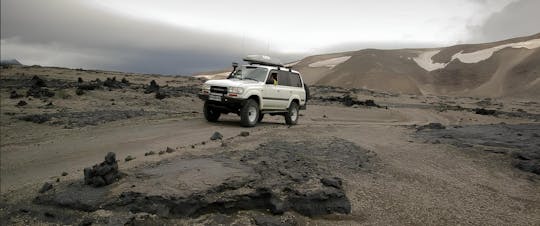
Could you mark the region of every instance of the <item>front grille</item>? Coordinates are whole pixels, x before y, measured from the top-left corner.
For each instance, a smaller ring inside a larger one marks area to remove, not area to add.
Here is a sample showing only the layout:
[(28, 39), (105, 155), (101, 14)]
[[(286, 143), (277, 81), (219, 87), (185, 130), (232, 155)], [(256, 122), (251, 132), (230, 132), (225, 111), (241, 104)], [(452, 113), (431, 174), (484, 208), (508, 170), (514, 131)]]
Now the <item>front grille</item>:
[(212, 93), (216, 93), (227, 94), (227, 87), (213, 86), (211, 86), (210, 90)]

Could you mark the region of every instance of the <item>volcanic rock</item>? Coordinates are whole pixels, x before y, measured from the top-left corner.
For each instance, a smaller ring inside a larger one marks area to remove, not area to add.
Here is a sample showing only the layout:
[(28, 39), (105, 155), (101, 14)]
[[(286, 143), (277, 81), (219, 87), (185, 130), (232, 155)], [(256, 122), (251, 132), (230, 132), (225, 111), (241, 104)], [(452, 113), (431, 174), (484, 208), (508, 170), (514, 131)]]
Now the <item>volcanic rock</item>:
[(100, 187), (111, 184), (121, 177), (118, 170), (118, 165), (116, 161), (115, 153), (109, 152), (105, 157), (105, 161), (99, 164), (94, 165), (91, 169), (90, 167), (84, 169), (84, 180), (85, 184), (90, 185), (94, 187)]
[(216, 140), (220, 139), (220, 141), (223, 137), (224, 136), (220, 133), (216, 131), (211, 137), (210, 139), (212, 140)]

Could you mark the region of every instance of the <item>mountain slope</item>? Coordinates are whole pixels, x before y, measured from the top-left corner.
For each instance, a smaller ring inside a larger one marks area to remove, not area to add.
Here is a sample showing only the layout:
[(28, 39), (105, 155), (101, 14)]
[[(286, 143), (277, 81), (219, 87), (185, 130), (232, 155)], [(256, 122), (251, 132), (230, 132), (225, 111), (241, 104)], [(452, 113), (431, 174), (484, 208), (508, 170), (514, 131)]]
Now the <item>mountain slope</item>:
[(532, 36), (511, 39), (492, 43), (458, 45), (444, 48), (384, 50), (368, 49), (357, 51), (311, 56), (294, 63), (293, 68), (302, 72), (307, 84), (336, 86), (350, 88), (363, 88), (409, 94), (425, 94), (494, 97), (522, 97), (533, 98), (540, 97), (540, 33)]

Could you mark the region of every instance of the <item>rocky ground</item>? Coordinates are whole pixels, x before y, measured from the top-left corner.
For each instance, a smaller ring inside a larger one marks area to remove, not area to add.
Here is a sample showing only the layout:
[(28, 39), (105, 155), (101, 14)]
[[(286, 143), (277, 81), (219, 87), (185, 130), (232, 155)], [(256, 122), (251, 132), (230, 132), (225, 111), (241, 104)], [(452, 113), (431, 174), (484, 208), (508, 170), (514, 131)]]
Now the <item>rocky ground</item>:
[(202, 102), (195, 97), (202, 79), (41, 67), (2, 68), (0, 87), (1, 127), (1, 193), (0, 220), (2, 225), (61, 224), (98, 225), (353, 225), (456, 225), (540, 225), (539, 159), (540, 141), (540, 104), (533, 100), (519, 99), (405, 95), (365, 90), (328, 87), (311, 87), (312, 98), (307, 110), (302, 112), (299, 125), (288, 127), (281, 116), (266, 116), (262, 123), (253, 128), (240, 128), (238, 117), (231, 115), (222, 117), (218, 123), (207, 123), (202, 116)]

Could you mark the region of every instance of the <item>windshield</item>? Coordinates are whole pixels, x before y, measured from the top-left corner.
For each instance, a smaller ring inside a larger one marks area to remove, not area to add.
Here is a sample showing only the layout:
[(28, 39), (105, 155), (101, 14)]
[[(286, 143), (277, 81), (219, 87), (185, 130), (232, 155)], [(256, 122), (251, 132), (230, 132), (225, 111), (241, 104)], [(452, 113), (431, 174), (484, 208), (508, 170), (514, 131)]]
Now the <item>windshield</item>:
[(244, 79), (255, 80), (260, 82), (264, 82), (266, 80), (266, 76), (268, 71), (268, 69), (259, 67), (249, 66), (243, 66), (235, 71), (231, 77), (231, 78), (240, 79)]

